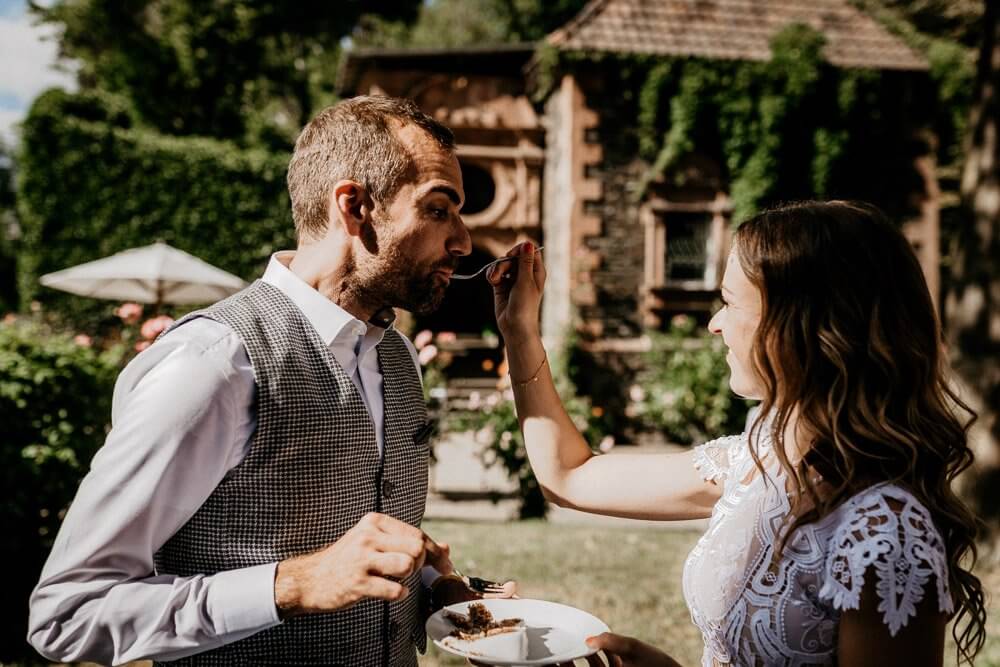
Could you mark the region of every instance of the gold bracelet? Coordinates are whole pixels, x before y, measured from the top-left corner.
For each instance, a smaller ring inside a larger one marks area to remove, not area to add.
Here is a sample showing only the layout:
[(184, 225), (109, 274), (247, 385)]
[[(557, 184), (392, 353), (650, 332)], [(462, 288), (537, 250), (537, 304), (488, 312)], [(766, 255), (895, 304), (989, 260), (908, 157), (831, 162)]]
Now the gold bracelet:
[(532, 377), (522, 382), (515, 382), (511, 376), (512, 387), (517, 388), (522, 388), (528, 386), (528, 385), (537, 381), (542, 370), (548, 363), (547, 354), (543, 359), (543, 361)]

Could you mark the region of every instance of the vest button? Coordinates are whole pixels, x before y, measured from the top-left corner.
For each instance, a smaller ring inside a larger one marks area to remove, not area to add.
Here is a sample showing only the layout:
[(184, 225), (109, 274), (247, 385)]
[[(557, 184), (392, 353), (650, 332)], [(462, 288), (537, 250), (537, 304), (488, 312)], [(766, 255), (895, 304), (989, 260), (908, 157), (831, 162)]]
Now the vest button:
[(382, 481), (382, 493), (385, 498), (391, 498), (395, 488), (395, 484), (390, 480), (387, 479)]

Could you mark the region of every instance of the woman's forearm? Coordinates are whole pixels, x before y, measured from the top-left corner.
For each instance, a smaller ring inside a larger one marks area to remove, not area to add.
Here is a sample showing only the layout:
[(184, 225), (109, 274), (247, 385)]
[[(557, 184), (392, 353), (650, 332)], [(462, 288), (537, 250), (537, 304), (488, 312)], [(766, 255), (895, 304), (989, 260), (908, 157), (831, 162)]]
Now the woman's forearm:
[(540, 484), (553, 494), (561, 497), (565, 492), (567, 475), (590, 459), (593, 455), (588, 445), (565, 410), (554, 384), (546, 353), (540, 337), (533, 336), (521, 342), (508, 342), (507, 348), (508, 360), (517, 413), (531, 465)]

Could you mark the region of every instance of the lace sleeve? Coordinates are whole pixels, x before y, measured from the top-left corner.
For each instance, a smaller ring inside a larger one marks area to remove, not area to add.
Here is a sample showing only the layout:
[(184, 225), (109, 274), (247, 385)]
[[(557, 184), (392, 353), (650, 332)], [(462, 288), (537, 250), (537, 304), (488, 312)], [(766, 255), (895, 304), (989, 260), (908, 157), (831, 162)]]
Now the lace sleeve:
[(697, 446), (694, 450), (694, 466), (705, 480), (723, 484), (728, 476), (731, 460), (731, 450), (738, 442), (741, 436), (724, 436)]
[(916, 613), (916, 607), (924, 597), (931, 575), (935, 578), (939, 610), (943, 613), (953, 612), (953, 602), (948, 589), (949, 570), (944, 544), (926, 508), (909, 493), (892, 485), (872, 488), (850, 500), (843, 508), (843, 518), (835, 530), (826, 558), (824, 580), (819, 596), (839, 610), (858, 609), (866, 575), (874, 570), (876, 578), (876, 591), (884, 621), (893, 637)]

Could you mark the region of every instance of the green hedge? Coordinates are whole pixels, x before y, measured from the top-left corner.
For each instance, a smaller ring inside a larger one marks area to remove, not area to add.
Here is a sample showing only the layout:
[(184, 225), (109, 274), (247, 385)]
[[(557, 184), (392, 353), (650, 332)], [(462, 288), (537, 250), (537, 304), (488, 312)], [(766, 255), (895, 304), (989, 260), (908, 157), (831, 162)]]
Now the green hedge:
[(0, 481), (4, 490), (0, 526), (4, 539), (4, 561), (13, 576), (8, 578), (7, 601), (0, 616), (0, 663), (33, 655), (25, 642), (27, 598), (38, 577), (62, 518), (95, 452), (102, 444), (109, 424), (113, 384), (122, 359), (120, 347), (101, 354), (65, 335), (55, 334), (36, 324), (14, 322), (0, 325)]
[(18, 282), (22, 306), (32, 299), (65, 313), (106, 312), (111, 305), (62, 295), (38, 286), (37, 276), (160, 239), (248, 280), (257, 276), (272, 251), (292, 246), (294, 236), (285, 182), (288, 156), (257, 150), (243, 150), (230, 143), (205, 138), (169, 137), (135, 125), (126, 103), (106, 93), (71, 94), (53, 89), (38, 97), (24, 122), (22, 148), (19, 158), (18, 206), (24, 234), (18, 270)]

